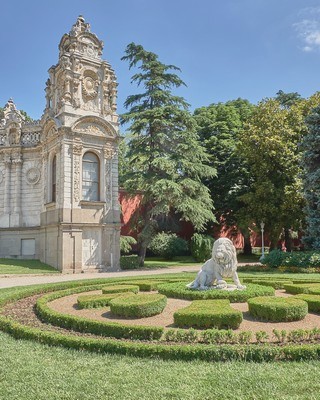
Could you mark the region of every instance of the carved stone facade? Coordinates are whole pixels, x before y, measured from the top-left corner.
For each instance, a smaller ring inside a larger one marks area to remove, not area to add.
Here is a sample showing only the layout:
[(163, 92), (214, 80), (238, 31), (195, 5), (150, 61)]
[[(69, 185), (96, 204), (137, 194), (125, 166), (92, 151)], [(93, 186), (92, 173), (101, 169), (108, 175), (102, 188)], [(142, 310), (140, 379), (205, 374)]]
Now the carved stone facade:
[(117, 270), (119, 266), (120, 211), (118, 200), (118, 161), (117, 154), (119, 135), (116, 108), (117, 86), (115, 74), (110, 65), (101, 59), (103, 44), (90, 30), (89, 24), (80, 16), (69, 33), (62, 37), (59, 47), (59, 62), (49, 69), (49, 78), (46, 83), (46, 107), (40, 121), (28, 122), (10, 99), (5, 106), (3, 118), (0, 122), (0, 257), (37, 258), (65, 272), (73, 273), (96, 270)]

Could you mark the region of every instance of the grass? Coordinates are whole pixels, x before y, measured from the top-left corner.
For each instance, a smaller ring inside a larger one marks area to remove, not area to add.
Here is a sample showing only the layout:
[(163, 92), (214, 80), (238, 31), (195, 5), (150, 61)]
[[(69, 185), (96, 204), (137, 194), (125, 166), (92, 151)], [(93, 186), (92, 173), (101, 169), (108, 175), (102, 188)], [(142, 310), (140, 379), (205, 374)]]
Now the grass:
[[(180, 256), (175, 258), (172, 260), (166, 260), (162, 258), (156, 257), (146, 257), (145, 262), (144, 269), (163, 268), (168, 268), (186, 266), (186, 267), (190, 266), (194, 267), (195, 266), (200, 266), (204, 263), (195, 261), (192, 256)], [(239, 263), (258, 263), (260, 255), (254, 254), (250, 256), (239, 254), (237, 257)]]
[(37, 260), (26, 260), (10, 259), (0, 258), (0, 274), (38, 274), (55, 273), (59, 273), (59, 271), (52, 267), (48, 265)]
[(320, 362), (316, 361), (300, 363), (243, 363), (239, 362), (217, 363), (150, 360), (120, 356), (102, 355), (50, 347), (26, 341), (17, 341), (0, 331), (0, 398), (8, 400), (20, 399), (29, 400), (98, 400), (102, 399), (115, 400), (121, 399), (140, 400), (192, 400), (208, 400), (213, 398), (247, 400), (268, 400), (273, 398), (279, 400), (312, 400), (319, 399), (320, 384), (319, 377)]

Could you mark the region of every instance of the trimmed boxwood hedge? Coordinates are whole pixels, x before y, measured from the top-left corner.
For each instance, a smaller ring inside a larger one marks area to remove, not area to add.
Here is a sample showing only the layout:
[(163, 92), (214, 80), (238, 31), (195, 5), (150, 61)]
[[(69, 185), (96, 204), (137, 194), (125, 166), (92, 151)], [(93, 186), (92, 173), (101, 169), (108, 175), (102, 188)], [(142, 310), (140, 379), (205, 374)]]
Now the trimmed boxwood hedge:
[(124, 294), (120, 293), (110, 293), (112, 294), (107, 294), (85, 295), (79, 296), (77, 299), (78, 308), (82, 309), (99, 308), (109, 306), (111, 300), (119, 296)]
[(302, 300), (292, 297), (288, 298), (276, 297), (256, 297), (248, 300), (249, 312), (253, 317), (257, 317), (269, 321), (277, 322), (284, 321), (295, 321), (303, 319), (307, 315), (308, 311), (308, 306), (306, 302)]
[(275, 292), (274, 288), (265, 286), (252, 284), (248, 284), (246, 290), (235, 290), (231, 291), (214, 289), (206, 290), (204, 291), (194, 290), (187, 288), (185, 283), (181, 282), (179, 283), (167, 283), (158, 285), (158, 289), (159, 293), (163, 294), (170, 298), (174, 298), (190, 300), (224, 299), (228, 299), (231, 303), (240, 302), (246, 302), (250, 298), (260, 296), (273, 296)]
[(188, 306), (174, 313), (174, 323), (179, 327), (213, 328), (223, 329), (221, 328), (232, 329), (237, 329), (242, 321), (243, 317), (241, 312), (232, 308), (228, 299), (224, 299), (222, 300), (195, 300)]
[[(36, 313), (41, 320), (56, 326), (76, 331), (117, 338), (121, 338), (137, 340), (157, 340), (162, 336), (163, 328), (155, 326), (125, 325), (114, 322), (97, 321), (92, 319), (65, 314), (53, 310), (48, 306), (48, 302), (75, 293), (75, 289), (69, 289), (55, 292), (45, 295), (37, 300), (36, 305)], [(80, 287), (78, 291), (88, 291), (88, 288)]]
[(127, 292), (138, 293), (139, 291), (139, 286), (137, 285), (130, 285), (123, 283), (125, 284), (113, 285), (103, 286), (102, 289), (102, 293), (105, 294), (120, 293)]
[[(297, 361), (320, 360), (320, 344), (286, 344), (279, 346), (266, 343), (262, 345), (251, 344), (247, 345), (217, 345), (197, 344), (187, 345), (183, 344), (171, 345), (165, 344), (122, 341), (116, 339), (104, 338), (98, 339), (69, 334), (68, 335), (26, 326), (17, 322), (10, 318), (0, 315), (0, 330), (6, 332), (17, 339), (22, 339), (35, 341), (53, 346), (60, 346), (79, 350), (100, 353), (109, 353), (169, 360), (201, 360), (209, 362), (219, 362), (236, 360), (241, 361), (266, 362), (275, 361)], [(70, 288), (77, 289), (76, 286), (91, 285), (89, 290), (97, 290), (101, 288), (102, 284), (106, 284), (106, 280), (100, 278), (89, 281), (79, 281), (11, 288), (0, 290), (0, 308), (6, 304), (32, 295)], [(122, 282), (121, 278), (116, 280), (107, 279), (108, 283), (115, 281)]]
[(310, 312), (314, 312), (319, 313), (320, 311), (320, 295), (308, 294), (299, 294), (294, 297), (303, 300), (308, 303), (308, 311)]
[(110, 303), (110, 309), (112, 314), (127, 317), (136, 317), (140, 318), (147, 317), (159, 314), (163, 311), (167, 303), (167, 299), (166, 296), (159, 294), (135, 294), (137, 295), (125, 296), (120, 296), (113, 299)]
[(320, 294), (320, 284), (304, 283), (297, 284), (293, 283), (294, 284), (284, 284), (284, 289), (285, 289), (287, 293), (294, 294), (307, 293), (311, 293), (317, 294), (313, 291), (319, 292)]
[(274, 288), (275, 289), (284, 289), (284, 285), (287, 284), (291, 284), (294, 282), (287, 280), (276, 280), (268, 279), (270, 280), (264, 279), (253, 279), (250, 281), (254, 284), (257, 284), (266, 286), (270, 286)]
[(157, 290), (157, 287), (158, 285), (166, 282), (165, 280), (142, 280), (138, 281), (132, 280), (133, 281), (130, 280), (126, 281), (126, 285), (134, 285), (138, 286), (140, 291), (144, 291), (148, 292), (149, 291), (153, 291)]

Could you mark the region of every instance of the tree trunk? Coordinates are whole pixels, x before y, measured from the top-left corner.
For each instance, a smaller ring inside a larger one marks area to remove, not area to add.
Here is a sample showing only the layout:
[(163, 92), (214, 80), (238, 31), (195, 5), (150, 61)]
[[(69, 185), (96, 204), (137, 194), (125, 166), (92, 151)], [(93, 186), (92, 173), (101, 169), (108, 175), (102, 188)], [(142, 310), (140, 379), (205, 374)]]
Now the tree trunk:
[(285, 228), (284, 231), (285, 243), (286, 251), (288, 252), (292, 252), (292, 239), (290, 234), (290, 230), (289, 228)]
[(242, 232), (244, 238), (244, 242), (243, 253), (245, 255), (252, 255), (252, 247), (250, 237), (250, 233), (249, 229), (243, 229)]
[(139, 246), (138, 253), (138, 261), (139, 267), (144, 267), (145, 257), (146, 257), (147, 243), (145, 241), (141, 241)]
[(269, 247), (269, 252), (273, 250), (277, 249), (278, 241), (279, 241), (280, 233), (282, 231), (276, 230), (278, 231), (270, 231), (269, 234), (269, 238), (270, 242)]

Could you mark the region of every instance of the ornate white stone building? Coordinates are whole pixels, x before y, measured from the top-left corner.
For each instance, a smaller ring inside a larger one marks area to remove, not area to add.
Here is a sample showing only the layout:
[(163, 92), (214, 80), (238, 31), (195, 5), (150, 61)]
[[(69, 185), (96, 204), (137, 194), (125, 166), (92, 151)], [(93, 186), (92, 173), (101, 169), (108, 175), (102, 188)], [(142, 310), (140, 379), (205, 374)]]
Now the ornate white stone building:
[(36, 258), (65, 272), (74, 273), (90, 270), (115, 270), (119, 268), (119, 258), (120, 216), (118, 198), (118, 165), (117, 152), (119, 136), (116, 108), (117, 85), (115, 74), (108, 62), (101, 60), (103, 44), (90, 30), (90, 25), (80, 16), (69, 33), (62, 37), (59, 47), (59, 62), (49, 69), (49, 78), (46, 83), (46, 107), (40, 121), (27, 122), (11, 100), (5, 105), (3, 118), (0, 122), (0, 257), (23, 258)]

